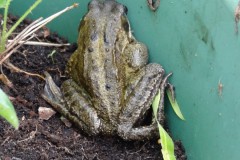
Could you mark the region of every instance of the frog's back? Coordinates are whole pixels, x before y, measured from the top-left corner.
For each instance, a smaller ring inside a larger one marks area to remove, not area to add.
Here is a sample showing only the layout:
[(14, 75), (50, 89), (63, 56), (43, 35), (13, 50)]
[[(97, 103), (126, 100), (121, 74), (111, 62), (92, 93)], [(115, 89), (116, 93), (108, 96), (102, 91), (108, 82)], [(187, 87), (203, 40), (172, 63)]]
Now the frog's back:
[(124, 69), (122, 63), (122, 54), (125, 47), (131, 39), (130, 29), (128, 20), (125, 14), (126, 8), (122, 5), (114, 1), (107, 1), (101, 2), (97, 0), (93, 0), (89, 5), (89, 11), (85, 16), (81, 22), (79, 31), (78, 48), (71, 58), (68, 64), (68, 71), (72, 79), (87, 90), (92, 98), (95, 108), (102, 113), (102, 117), (111, 121), (117, 124), (117, 118), (121, 108), (122, 103), (124, 103), (123, 95), (124, 83)]

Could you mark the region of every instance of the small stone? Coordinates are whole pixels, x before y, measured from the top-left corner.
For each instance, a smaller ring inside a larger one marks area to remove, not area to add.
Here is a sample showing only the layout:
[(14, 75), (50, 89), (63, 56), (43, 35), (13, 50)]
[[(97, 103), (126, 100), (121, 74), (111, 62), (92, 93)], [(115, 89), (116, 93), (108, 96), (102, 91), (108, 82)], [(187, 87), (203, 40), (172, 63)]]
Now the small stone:
[(26, 119), (24, 115), (21, 119), (23, 121)]
[(53, 109), (45, 107), (39, 107), (38, 110), (39, 115), (39, 119), (48, 120), (56, 113)]

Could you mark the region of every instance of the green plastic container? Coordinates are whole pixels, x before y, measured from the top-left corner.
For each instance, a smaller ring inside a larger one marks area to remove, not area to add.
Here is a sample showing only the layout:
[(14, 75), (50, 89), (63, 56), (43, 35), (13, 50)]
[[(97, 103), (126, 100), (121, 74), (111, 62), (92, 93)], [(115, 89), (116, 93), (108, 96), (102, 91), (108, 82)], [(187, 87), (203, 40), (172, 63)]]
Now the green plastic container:
[[(240, 146), (240, 50), (240, 38), (235, 31), (234, 12), (239, 0), (201, 0), (197, 1), (189, 0), (162, 0), (159, 8), (157, 12), (150, 11), (145, 0), (118, 0), (129, 8), (128, 16), (131, 23), (134, 34), (138, 40), (143, 42), (148, 46), (150, 54), (150, 61), (158, 62), (165, 68), (166, 72), (173, 72), (174, 74), (171, 78), (171, 83), (175, 85), (177, 100), (187, 121), (182, 121), (178, 119), (169, 106), (166, 107), (168, 123), (174, 138), (182, 140), (189, 160), (238, 160), (240, 156), (239, 150)], [(32, 12), (31, 18), (46, 17), (51, 14), (76, 2), (80, 4), (77, 9), (68, 12), (48, 25), (52, 31), (56, 31), (61, 35), (67, 38), (72, 42), (77, 40), (77, 29), (81, 18), (87, 10), (87, 0), (76, 1), (72, 0), (43, 0), (40, 6)], [(13, 0), (11, 8), (11, 12), (18, 15), (22, 14), (24, 10), (34, 2), (34, 0)]]

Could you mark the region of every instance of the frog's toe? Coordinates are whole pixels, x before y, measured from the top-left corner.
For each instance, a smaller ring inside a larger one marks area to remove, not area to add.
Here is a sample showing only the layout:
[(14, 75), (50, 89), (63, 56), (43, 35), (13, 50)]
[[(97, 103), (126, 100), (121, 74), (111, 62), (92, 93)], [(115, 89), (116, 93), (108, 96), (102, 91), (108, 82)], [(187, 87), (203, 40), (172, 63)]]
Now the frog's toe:
[(155, 137), (157, 137), (158, 133), (157, 130), (157, 126), (154, 122), (154, 124), (152, 124), (148, 126), (143, 126), (135, 128), (130, 128), (123, 125), (119, 126), (118, 129), (118, 135), (121, 137), (126, 140), (144, 140), (151, 139)]
[(63, 102), (62, 94), (61, 93), (60, 89), (54, 82), (52, 78), (48, 72), (44, 72), (46, 80), (46, 85), (45, 83), (43, 94), (42, 92), (42, 97), (48, 102), (53, 105), (58, 104), (62, 104)]

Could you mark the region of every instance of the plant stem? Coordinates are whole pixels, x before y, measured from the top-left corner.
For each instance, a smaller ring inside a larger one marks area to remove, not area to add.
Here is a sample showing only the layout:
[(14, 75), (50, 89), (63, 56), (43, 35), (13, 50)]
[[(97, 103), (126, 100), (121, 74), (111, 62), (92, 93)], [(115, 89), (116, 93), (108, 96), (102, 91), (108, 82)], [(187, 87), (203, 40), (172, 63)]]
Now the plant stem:
[(4, 13), (3, 26), (1, 38), (0, 47), (0, 53), (2, 53), (5, 49), (6, 40), (7, 26), (6, 28), (7, 24), (7, 20), (8, 10), (11, 0), (7, 0), (6, 5), (4, 9)]
[(6, 40), (8, 38), (10, 34), (14, 31), (19, 24), (25, 19), (27, 15), (31, 13), (32, 10), (38, 6), (38, 4), (43, 0), (39, 0), (35, 1), (35, 3), (19, 18), (19, 19), (11, 28), (7, 33), (5, 37), (6, 37)]

